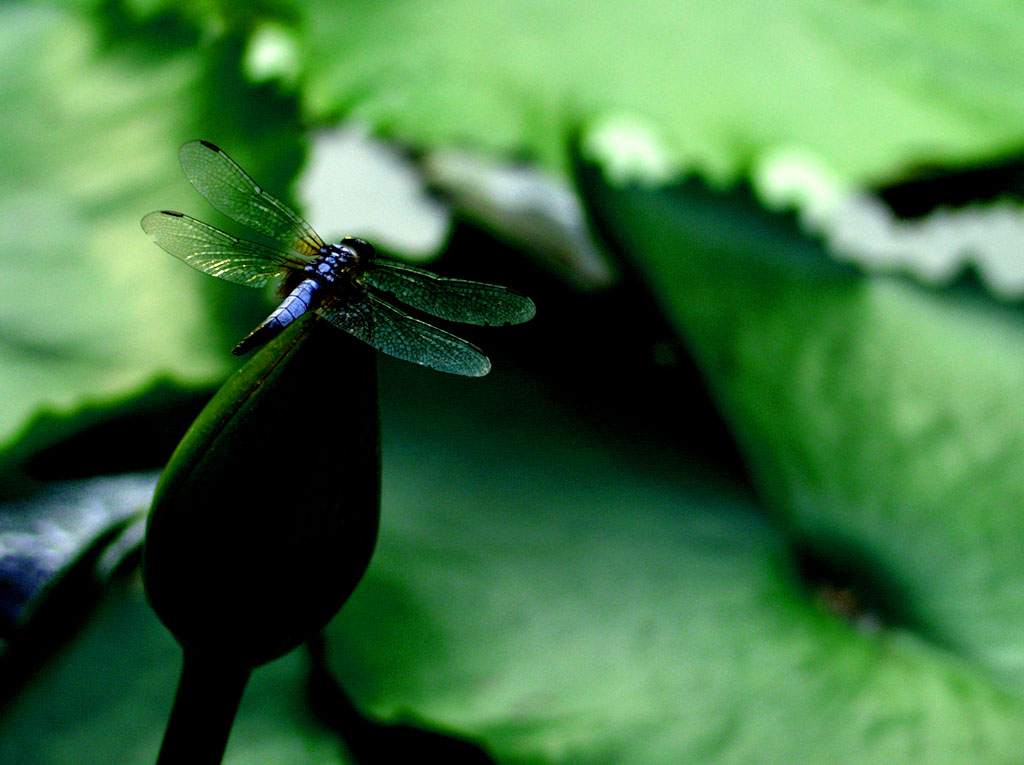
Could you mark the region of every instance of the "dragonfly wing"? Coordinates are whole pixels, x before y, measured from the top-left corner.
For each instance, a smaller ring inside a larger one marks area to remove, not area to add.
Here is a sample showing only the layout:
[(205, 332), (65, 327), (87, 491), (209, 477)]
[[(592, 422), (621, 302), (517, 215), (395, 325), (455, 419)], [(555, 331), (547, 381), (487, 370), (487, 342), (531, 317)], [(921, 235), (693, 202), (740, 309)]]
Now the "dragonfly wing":
[(200, 271), (229, 281), (254, 287), (261, 287), (285, 268), (302, 269), (306, 262), (301, 257), (238, 238), (183, 214), (170, 211), (151, 212), (143, 218), (141, 224), (144, 231), (153, 236), (158, 246)]
[(430, 272), (395, 262), (377, 260), (362, 276), (362, 281), (373, 289), (390, 294), (403, 303), (427, 314), (449, 321), (481, 325), (496, 325), (515, 324), (527, 321), (535, 315), (535, 305), (529, 298), (508, 287), (472, 281), (442, 277)]
[(249, 175), (222, 150), (212, 143), (197, 140), (184, 144), (179, 151), (180, 163), (189, 181), (216, 209), (240, 223), (306, 255), (316, 255), (325, 244), (305, 220), (287, 206), (262, 189)]
[(338, 298), (318, 309), (319, 314), (338, 327), (386, 354), (443, 372), (476, 377), (486, 375), (491, 369), (490, 361), (479, 348), (458, 337), (405, 314), (369, 293), (363, 293), (353, 299)]

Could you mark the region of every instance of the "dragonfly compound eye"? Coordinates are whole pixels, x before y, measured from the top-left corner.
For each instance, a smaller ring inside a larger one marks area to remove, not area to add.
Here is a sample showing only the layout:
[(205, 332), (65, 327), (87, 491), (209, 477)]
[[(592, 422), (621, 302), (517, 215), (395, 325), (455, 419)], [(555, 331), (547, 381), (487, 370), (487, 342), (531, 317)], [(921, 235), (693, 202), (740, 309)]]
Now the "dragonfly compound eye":
[(365, 267), (374, 261), (376, 257), (376, 252), (373, 246), (368, 242), (362, 239), (354, 237), (345, 237), (340, 244), (351, 252), (354, 257), (354, 262)]

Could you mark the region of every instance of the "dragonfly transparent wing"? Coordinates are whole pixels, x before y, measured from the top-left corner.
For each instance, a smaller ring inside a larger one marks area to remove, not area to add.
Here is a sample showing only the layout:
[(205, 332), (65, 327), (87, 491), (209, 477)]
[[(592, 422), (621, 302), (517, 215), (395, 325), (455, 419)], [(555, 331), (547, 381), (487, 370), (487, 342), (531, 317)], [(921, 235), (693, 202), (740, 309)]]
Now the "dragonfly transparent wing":
[(476, 377), (486, 375), (491, 367), (489, 359), (474, 345), (458, 337), (405, 314), (369, 293), (364, 292), (350, 299), (340, 297), (318, 309), (318, 313), (336, 326), (386, 354), (443, 372)]
[(536, 310), (532, 300), (508, 287), (472, 281), (442, 277), (401, 263), (378, 260), (362, 276), (362, 281), (375, 290), (390, 294), (403, 303), (427, 314), (449, 321), (481, 325), (496, 325), (515, 324), (527, 321), (535, 315)]
[(315, 256), (325, 244), (307, 222), (287, 206), (262, 189), (249, 175), (222, 150), (212, 143), (197, 140), (184, 144), (179, 151), (180, 163), (189, 181), (216, 209), (240, 223), (306, 255)]
[(225, 280), (254, 287), (260, 287), (287, 268), (301, 269), (307, 261), (301, 257), (238, 238), (186, 215), (170, 211), (148, 213), (141, 221), (142, 229), (152, 236), (161, 248), (198, 270)]

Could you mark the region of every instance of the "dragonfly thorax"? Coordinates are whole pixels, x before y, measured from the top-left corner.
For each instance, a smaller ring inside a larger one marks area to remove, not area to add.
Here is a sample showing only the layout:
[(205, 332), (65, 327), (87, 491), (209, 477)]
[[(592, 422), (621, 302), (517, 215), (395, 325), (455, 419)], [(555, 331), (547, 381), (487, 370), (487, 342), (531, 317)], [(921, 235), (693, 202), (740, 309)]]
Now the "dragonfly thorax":
[(335, 253), (325, 253), (320, 255), (304, 267), (304, 271), (310, 276), (320, 282), (328, 284), (333, 284), (343, 271), (347, 269), (343, 257)]
[(376, 256), (374, 248), (366, 241), (352, 237), (347, 237), (339, 243), (325, 245), (315, 259), (304, 267), (304, 271), (318, 280), (328, 284), (334, 283), (343, 272), (362, 271), (373, 262)]

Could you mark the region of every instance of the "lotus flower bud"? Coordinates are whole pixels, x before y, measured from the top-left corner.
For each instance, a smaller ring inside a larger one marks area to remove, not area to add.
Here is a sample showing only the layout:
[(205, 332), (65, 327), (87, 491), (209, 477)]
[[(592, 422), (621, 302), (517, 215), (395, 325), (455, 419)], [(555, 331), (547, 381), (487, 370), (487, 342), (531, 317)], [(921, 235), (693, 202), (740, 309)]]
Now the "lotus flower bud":
[(148, 524), (142, 569), (148, 597), (157, 615), (189, 653), (220, 656), (239, 666), (253, 667), (285, 654), (322, 628), (342, 606), (366, 570), (375, 544), (379, 520), (380, 460), (375, 350), (308, 315), (266, 346), (225, 383), (192, 425), (171, 458), (158, 484)]

